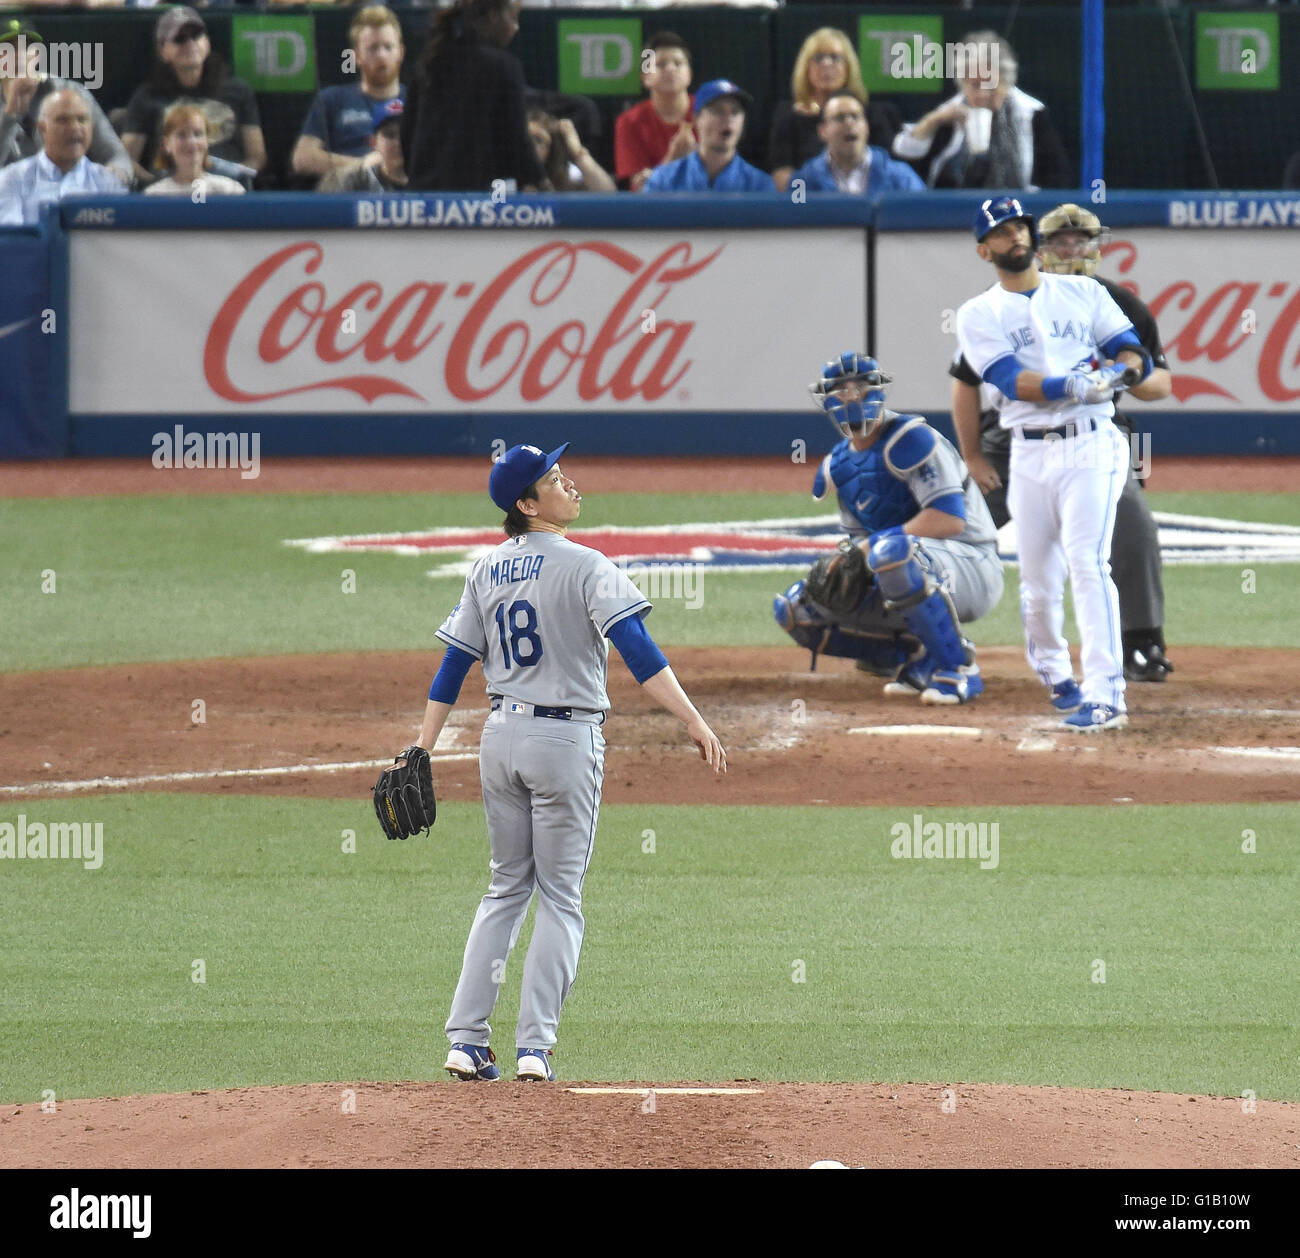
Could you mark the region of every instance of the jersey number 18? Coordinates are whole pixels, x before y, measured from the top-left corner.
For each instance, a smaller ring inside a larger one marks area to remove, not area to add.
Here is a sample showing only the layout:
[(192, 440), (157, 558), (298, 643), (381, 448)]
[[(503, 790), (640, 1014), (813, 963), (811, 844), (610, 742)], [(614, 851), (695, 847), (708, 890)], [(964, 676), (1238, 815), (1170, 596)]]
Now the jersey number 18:
[[(536, 611), (528, 600), (515, 600), (508, 609), (502, 604), (498, 606), (495, 616), (503, 658), (504, 666), (509, 670), (512, 656), (515, 664), (521, 667), (535, 666), (542, 658), (543, 648), (538, 632)], [(521, 644), (527, 644), (526, 652), (521, 653)]]

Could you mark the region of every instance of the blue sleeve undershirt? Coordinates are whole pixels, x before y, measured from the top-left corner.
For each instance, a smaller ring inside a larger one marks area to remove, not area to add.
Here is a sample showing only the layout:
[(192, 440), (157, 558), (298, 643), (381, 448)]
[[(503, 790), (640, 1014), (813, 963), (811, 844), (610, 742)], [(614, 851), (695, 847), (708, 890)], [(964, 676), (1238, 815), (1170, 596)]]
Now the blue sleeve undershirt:
[(428, 699), (453, 706), (456, 702), (461, 688), (470, 668), (475, 662), (475, 656), (453, 645), (448, 645), (445, 652), (439, 669), (431, 685)]
[(983, 373), (983, 379), (996, 388), (1008, 399), (1016, 400), (1016, 380), (1023, 368), (1015, 355), (1008, 354), (992, 363)]
[(642, 616), (633, 615), (625, 618), (613, 626), (607, 636), (619, 652), (626, 666), (640, 685), (668, 666), (668, 661), (646, 630)]

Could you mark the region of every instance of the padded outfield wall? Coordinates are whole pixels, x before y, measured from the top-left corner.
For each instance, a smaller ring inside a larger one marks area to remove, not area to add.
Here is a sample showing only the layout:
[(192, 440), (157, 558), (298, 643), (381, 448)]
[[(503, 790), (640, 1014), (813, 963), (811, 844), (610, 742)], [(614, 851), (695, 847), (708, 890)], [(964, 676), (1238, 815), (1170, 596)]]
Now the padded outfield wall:
[[(0, 293), (7, 381), (0, 395), (0, 456), (151, 455), (158, 432), (259, 432), (263, 454), (490, 453), (516, 441), (575, 441), (586, 453), (789, 455), (801, 440), (808, 455), (827, 449), (834, 433), (807, 400), (806, 385), (831, 353), (866, 346), (897, 376), (892, 402), (946, 426), (954, 309), (993, 279), (973, 250), (969, 193), (888, 197), (878, 206), (834, 196), (797, 204), (782, 196), (580, 197), (288, 196), (164, 203), (142, 198), (82, 199), (48, 210), (39, 229), (2, 232), (7, 281)], [(1135, 288), (1157, 314), (1176, 381), (1174, 398), (1138, 408), (1156, 454), (1300, 453), (1300, 197), (1114, 195), (1101, 210), (1113, 230), (1102, 272)], [(1026, 198), (1041, 213), (1060, 196)]]

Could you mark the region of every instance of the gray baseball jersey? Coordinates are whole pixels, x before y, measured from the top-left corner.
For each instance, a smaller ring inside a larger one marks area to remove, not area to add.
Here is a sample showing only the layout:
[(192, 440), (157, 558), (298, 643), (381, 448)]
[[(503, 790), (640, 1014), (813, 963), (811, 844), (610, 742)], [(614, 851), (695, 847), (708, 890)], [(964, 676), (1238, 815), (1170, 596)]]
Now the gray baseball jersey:
[(436, 633), (439, 638), (481, 659), (489, 693), (547, 706), (602, 712), (609, 707), (606, 685), (609, 629), (628, 616), (647, 613), (652, 606), (621, 569), (597, 551), (548, 532), (531, 532), (509, 539), (475, 563), (467, 578), (462, 598)]

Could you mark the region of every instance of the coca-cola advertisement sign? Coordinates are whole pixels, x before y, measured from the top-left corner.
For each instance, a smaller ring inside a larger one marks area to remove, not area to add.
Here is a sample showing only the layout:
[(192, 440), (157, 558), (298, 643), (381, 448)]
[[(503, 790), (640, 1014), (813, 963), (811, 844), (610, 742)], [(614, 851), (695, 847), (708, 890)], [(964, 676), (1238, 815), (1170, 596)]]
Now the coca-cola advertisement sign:
[[(1127, 287), (1144, 300), (1156, 318), (1173, 378), (1172, 398), (1140, 406), (1177, 411), (1296, 411), (1300, 406), (1300, 272), (1285, 261), (1295, 250), (1288, 237), (1266, 232), (1197, 233), (1156, 229), (1115, 230), (1103, 249), (1098, 274)], [(951, 392), (946, 367), (956, 349), (955, 309), (991, 285), (996, 278), (992, 267), (979, 259), (969, 234), (881, 233), (876, 252), (878, 358), (895, 373), (894, 401), (909, 408), (947, 411)]]
[[(536, 233), (507, 237), (380, 237), (349, 232), (133, 233), (73, 236), (71, 410), (79, 414), (240, 412), (419, 412), (595, 409), (759, 412), (795, 409), (819, 362), (844, 347), (865, 344), (865, 242), (860, 229), (818, 229), (798, 233), (713, 231)], [(147, 305), (123, 311), (122, 292), (148, 293)]]

